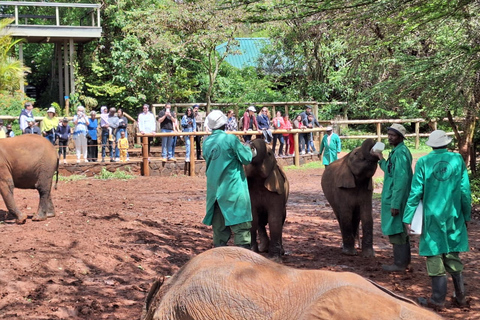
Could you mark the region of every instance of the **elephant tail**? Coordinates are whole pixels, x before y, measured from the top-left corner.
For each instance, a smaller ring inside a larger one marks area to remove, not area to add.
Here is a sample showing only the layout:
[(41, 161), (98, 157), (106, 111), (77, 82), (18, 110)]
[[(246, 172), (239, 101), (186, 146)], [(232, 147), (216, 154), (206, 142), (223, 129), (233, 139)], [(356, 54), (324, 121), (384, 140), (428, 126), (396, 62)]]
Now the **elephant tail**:
[(146, 298), (140, 319), (143, 320), (151, 320), (153, 319), (153, 315), (156, 309), (158, 302), (159, 301), (154, 301), (157, 294), (161, 287), (165, 281), (165, 280), (164, 276), (163, 278), (156, 278), (150, 289), (150, 290)]
[(384, 287), (373, 281), (367, 278), (364, 278), (371, 283), (376, 287), (382, 291), (388, 294), (393, 297), (405, 302), (418, 306), (418, 304), (414, 301), (410, 299), (403, 296), (397, 294)]
[(57, 190), (58, 179), (59, 173), (59, 167), (60, 157), (57, 157), (56, 175), (55, 186), (54, 184), (54, 189)]

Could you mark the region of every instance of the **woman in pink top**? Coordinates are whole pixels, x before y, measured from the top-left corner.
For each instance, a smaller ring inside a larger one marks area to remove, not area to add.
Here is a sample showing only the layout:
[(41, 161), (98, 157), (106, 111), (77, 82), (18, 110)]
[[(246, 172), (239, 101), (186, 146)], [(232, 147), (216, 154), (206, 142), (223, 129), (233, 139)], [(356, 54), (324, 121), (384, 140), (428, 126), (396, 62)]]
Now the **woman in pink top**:
[[(278, 156), (282, 157), (283, 153), (284, 139), (282, 134), (278, 134), (274, 133), (273, 137), (272, 150), (275, 155), (276, 143), (278, 139), (280, 142), (280, 148), (279, 146)], [(272, 119), (272, 123), (275, 130), (279, 130), (280, 129), (285, 125), (283, 120), (282, 113), (279, 111), (276, 112), (276, 117)]]
[[(285, 142), (285, 155), (288, 156), (292, 155), (294, 152), (294, 141), (293, 134), (285, 133), (283, 135)], [(283, 118), (284, 122), (284, 125), (280, 128), (283, 130), (290, 130), (293, 128), (291, 123), (289, 119), (289, 115), (285, 114)]]

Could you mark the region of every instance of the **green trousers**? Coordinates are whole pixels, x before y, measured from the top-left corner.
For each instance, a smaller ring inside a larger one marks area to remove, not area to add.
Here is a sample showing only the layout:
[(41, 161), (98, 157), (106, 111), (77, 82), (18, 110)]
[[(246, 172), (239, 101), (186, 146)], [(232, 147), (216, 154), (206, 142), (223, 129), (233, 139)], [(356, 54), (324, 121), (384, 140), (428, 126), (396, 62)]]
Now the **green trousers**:
[(402, 232), (402, 233), (395, 234), (393, 235), (389, 235), (389, 242), (392, 244), (400, 245), (404, 244), (409, 243), (409, 237), (406, 232)]
[(251, 245), (251, 235), (250, 231), (251, 227), (251, 222), (245, 222), (235, 225), (229, 226), (225, 226), (225, 219), (217, 202), (215, 204), (213, 217), (212, 219), (213, 239), (213, 243), (215, 247), (226, 246), (230, 238), (232, 233), (234, 234), (234, 245), (239, 246)]
[(443, 254), (432, 256), (428, 256), (426, 261), (427, 271), (429, 276), (433, 277), (446, 275), (446, 271), (451, 274), (455, 274), (459, 273), (463, 271), (463, 264), (459, 257), (459, 252), (454, 252), (452, 253)]

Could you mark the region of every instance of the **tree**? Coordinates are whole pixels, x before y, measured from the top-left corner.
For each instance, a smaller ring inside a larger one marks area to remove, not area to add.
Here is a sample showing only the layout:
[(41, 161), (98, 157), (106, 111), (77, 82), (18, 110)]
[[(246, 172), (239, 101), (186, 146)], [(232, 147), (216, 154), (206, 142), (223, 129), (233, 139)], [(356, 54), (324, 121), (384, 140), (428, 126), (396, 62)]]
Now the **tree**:
[[(356, 82), (349, 83), (356, 92), (353, 103), (360, 104), (384, 113), (390, 113), (402, 106), (407, 106), (411, 112), (416, 108), (425, 116), (439, 115), (443, 117), (448, 116), (452, 127), (456, 133), (459, 151), (467, 162), (469, 157), (476, 124), (476, 117), (480, 109), (480, 29), (480, 8), (475, 0), (393, 0), (378, 1), (374, 0), (326, 1), (313, 2), (306, 0), (297, 1), (289, 0), (274, 2), (258, 0), (229, 2), (230, 7), (245, 6), (250, 13), (247, 20), (256, 22), (275, 21), (307, 21), (313, 25), (327, 25), (345, 40), (346, 51), (351, 59), (349, 73)], [(458, 127), (453, 121), (454, 116), (464, 117), (464, 121)], [(304, 41), (319, 41), (313, 37), (307, 37)]]
[(14, 19), (2, 19), (0, 22), (0, 91), (5, 91), (12, 92), (20, 87), (20, 81), (23, 81), (24, 75), (25, 72), (29, 72), (29, 68), (26, 68), (21, 61), (12, 56), (14, 52), (14, 46), (23, 40), (21, 39), (14, 40), (7, 32), (7, 27)]

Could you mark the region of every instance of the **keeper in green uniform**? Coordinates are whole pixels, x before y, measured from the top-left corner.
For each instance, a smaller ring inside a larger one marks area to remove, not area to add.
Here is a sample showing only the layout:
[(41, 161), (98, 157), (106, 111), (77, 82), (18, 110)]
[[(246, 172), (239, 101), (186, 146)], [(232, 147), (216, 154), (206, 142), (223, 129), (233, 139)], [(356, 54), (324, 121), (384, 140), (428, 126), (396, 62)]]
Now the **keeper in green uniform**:
[(409, 150), (404, 143), (406, 130), (402, 124), (394, 124), (387, 129), (389, 143), (393, 148), (389, 155), (388, 160), (385, 160), (380, 152), (373, 153), (380, 158), (379, 165), (384, 172), (384, 177), (381, 204), (381, 226), (383, 234), (388, 236), (390, 242), (393, 246), (394, 263), (391, 265), (382, 265), (383, 270), (390, 272), (405, 271), (411, 260), (411, 255), (409, 238), (403, 223), (404, 210), (409, 195), (413, 172), (412, 171), (412, 156)]
[(207, 192), (206, 215), (202, 222), (207, 225), (212, 225), (213, 233), (213, 243), (215, 247), (226, 246), (233, 232), (234, 235), (234, 245), (250, 249), (251, 245), (251, 235), (250, 231), (252, 218), (251, 204), (247, 181), (243, 166), (249, 164), (256, 153), (256, 150), (242, 144), (236, 136), (225, 133), (227, 118), (220, 110), (214, 110), (206, 117), (206, 123), (213, 133), (203, 142), (203, 156), (206, 162)]
[(432, 278), (432, 293), (430, 299), (418, 298), (420, 304), (438, 309), (443, 309), (447, 290), (447, 279), (446, 272), (451, 274), (455, 290), (456, 303), (461, 306), (467, 305), (462, 274), (463, 264), (459, 257), (459, 252), (465, 252), (469, 250), (467, 229), (467, 223), (471, 217), (471, 193), (469, 179), (465, 163), (461, 155), (447, 151), (446, 147), (452, 141), (443, 130), (435, 130), (430, 135), (426, 144), (433, 148), (432, 152), (418, 160), (412, 182), (411, 189), (405, 211), (403, 221), (409, 231), (415, 210), (420, 200), (423, 199), (423, 227), (421, 231), (419, 246), (419, 255), (427, 257), (426, 263), (428, 275)]
[(323, 152), (322, 162), (325, 167), (334, 161), (338, 159), (338, 155), (341, 151), (341, 141), (338, 135), (333, 132), (333, 128), (329, 125), (326, 129), (327, 136), (326, 134), (322, 140), (319, 152), (321, 156)]

